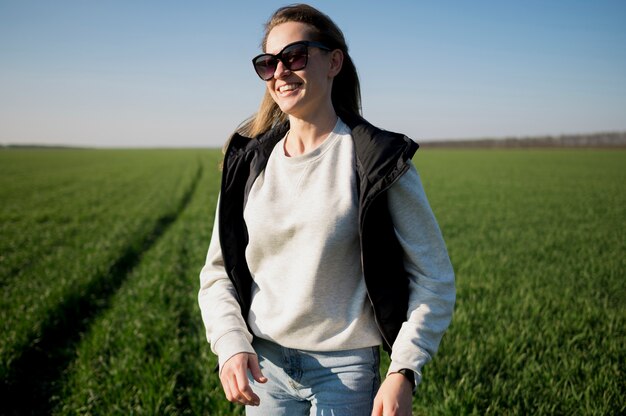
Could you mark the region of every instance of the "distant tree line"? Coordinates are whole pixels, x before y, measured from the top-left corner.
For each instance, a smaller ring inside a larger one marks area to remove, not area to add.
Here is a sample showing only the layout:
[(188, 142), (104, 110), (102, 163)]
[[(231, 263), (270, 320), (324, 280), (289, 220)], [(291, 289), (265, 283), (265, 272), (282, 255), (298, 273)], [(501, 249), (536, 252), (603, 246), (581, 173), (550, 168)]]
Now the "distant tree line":
[(547, 148), (554, 147), (593, 148), (622, 148), (626, 147), (626, 132), (599, 132), (601, 133), (581, 134), (571, 134), (555, 136), (517, 137), (474, 139), (461, 140), (457, 139), (449, 140), (427, 141), (419, 142), (425, 148), (526, 148), (543, 147)]
[[(418, 141), (422, 147), (427, 148), (534, 148), (541, 147), (546, 148), (555, 147), (586, 148), (626, 148), (626, 131), (622, 132), (604, 132), (584, 134), (570, 134), (554, 136), (514, 137), (494, 138), (472, 139), (447, 139)], [(27, 144), (4, 144), (0, 143), (0, 148), (31, 148), (54, 149), (85, 149), (89, 147), (57, 145)]]

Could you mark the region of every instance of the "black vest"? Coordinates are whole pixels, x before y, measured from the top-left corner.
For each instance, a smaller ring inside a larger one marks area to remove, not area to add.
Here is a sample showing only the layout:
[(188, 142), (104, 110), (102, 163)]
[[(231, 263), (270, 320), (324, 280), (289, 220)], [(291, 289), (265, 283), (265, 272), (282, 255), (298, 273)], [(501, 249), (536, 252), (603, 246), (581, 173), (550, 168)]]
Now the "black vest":
[[(418, 145), (405, 136), (376, 128), (360, 117), (341, 116), (342, 120), (351, 128), (355, 148), (357, 180), (359, 199), (359, 229), (362, 265), (368, 296), (373, 308), (377, 326), (384, 340), (383, 346), (389, 353), (403, 322), (407, 321), (408, 297), (408, 274), (403, 267), (403, 251), (397, 240), (389, 211), (385, 192), (408, 168), (408, 162), (416, 152)], [(249, 191), (255, 179), (263, 170), (276, 143), (282, 139), (289, 129), (287, 122), (254, 139), (247, 138), (236, 133), (232, 136), (225, 154), (223, 169), (219, 211), (219, 235), (226, 271), (236, 290), (243, 318), (247, 318), (251, 302), (251, 289), (252, 279), (245, 257), (245, 251), (248, 241), (248, 233), (243, 217), (244, 208)]]

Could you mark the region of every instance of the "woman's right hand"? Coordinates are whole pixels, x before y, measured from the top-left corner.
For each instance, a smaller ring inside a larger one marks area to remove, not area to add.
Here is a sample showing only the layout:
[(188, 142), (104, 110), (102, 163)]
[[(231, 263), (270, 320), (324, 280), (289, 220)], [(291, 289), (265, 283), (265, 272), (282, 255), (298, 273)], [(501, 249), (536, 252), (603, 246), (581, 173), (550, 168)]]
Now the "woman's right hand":
[(258, 406), (260, 402), (259, 397), (255, 394), (250, 386), (246, 371), (249, 371), (256, 382), (263, 383), (267, 382), (267, 378), (263, 376), (259, 364), (257, 355), (248, 353), (239, 353), (228, 359), (223, 365), (220, 374), (220, 380), (227, 399), (231, 402), (245, 405)]

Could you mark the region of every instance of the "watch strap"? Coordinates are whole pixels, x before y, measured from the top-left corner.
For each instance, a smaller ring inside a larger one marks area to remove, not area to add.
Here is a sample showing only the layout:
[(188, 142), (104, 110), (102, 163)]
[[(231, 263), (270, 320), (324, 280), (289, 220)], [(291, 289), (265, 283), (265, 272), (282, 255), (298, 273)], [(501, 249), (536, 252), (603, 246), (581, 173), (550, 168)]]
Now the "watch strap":
[(415, 374), (412, 370), (404, 368), (397, 371), (398, 373), (403, 375), (408, 380), (409, 380), (412, 385), (415, 386)]

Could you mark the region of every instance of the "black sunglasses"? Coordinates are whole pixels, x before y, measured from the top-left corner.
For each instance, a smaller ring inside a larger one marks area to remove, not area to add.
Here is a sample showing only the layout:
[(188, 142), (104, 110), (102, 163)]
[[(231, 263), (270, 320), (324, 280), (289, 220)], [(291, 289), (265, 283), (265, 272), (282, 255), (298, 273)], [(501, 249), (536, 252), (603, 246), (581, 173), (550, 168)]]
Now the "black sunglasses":
[(255, 71), (262, 80), (267, 81), (273, 78), (275, 72), (279, 61), (290, 71), (302, 70), (306, 67), (308, 60), (308, 47), (315, 47), (328, 51), (332, 49), (321, 43), (313, 41), (299, 41), (287, 45), (276, 55), (267, 53), (261, 54), (253, 58), (252, 61)]

